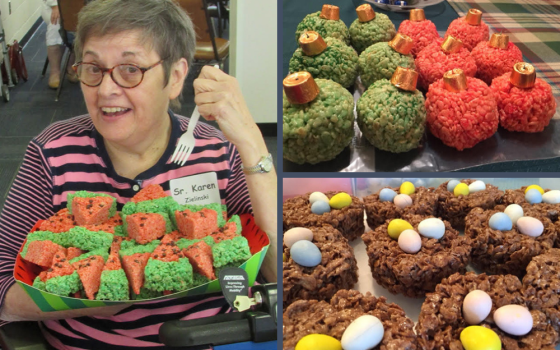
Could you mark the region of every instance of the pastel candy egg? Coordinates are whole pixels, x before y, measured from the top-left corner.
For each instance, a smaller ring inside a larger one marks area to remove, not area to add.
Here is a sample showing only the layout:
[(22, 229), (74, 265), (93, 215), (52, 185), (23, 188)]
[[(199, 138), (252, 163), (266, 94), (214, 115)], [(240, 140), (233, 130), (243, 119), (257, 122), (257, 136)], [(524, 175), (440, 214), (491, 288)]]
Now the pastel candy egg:
[(509, 216), (513, 224), (517, 224), (518, 219), (524, 215), (523, 209), (520, 205), (516, 204), (510, 204), (504, 211), (504, 213)]
[(370, 315), (363, 315), (354, 320), (346, 329), (343, 334), (341, 340), (341, 344), (344, 350), (363, 350), (372, 349), (380, 343), (383, 337), (384, 333), (383, 325), (377, 317)]
[(408, 206), (412, 205), (412, 199), (409, 195), (405, 194), (400, 194), (394, 197), (394, 204), (398, 207), (402, 209)]
[(398, 239), (399, 235), (405, 230), (409, 229), (413, 229), (412, 225), (406, 221), (401, 219), (394, 219), (390, 221), (390, 222), (387, 230), (390, 237), (394, 239)]
[(534, 189), (538, 190), (541, 194), (541, 195), (544, 194), (544, 190), (538, 185), (532, 185), (528, 186), (525, 190), (525, 192), (526, 194), (529, 190)]
[(540, 192), (536, 189), (529, 189), (525, 194), (525, 200), (531, 204), (541, 203), (542, 201), (542, 196)]
[(321, 253), (318, 247), (313, 243), (309, 241), (305, 240), (300, 240), (293, 244), (290, 250), (290, 254), (293, 260), (298, 264), (307, 267), (312, 267), (316, 266), (321, 263), (322, 257)]
[(284, 233), (284, 244), (289, 248), (291, 248), (294, 243), (298, 241), (303, 240), (312, 241), (313, 239), (313, 232), (310, 230), (306, 228), (300, 227), (296, 227), (289, 230)]
[(379, 198), (381, 202), (385, 202), (388, 201), (393, 202), (393, 200), (397, 195), (397, 193), (393, 190), (389, 188), (385, 188), (380, 191)]
[(314, 192), (309, 196), (309, 200), (311, 204), (315, 203), (317, 201), (323, 201), (328, 203), (329, 201), (329, 199), (324, 193), (320, 192)]
[(469, 188), (467, 184), (463, 183), (459, 183), (456, 187), (455, 185), (454, 192), (453, 190), (455, 196), (457, 196), (461, 195), (465, 196), (469, 194)]
[(341, 342), (334, 338), (330, 336), (322, 334), (309, 334), (299, 340), (295, 347), (295, 350), (342, 350)]
[(440, 219), (436, 218), (429, 218), (420, 222), (418, 226), (418, 231), (421, 235), (425, 237), (438, 239), (442, 238), (445, 233), (445, 226), (444, 222)]
[(527, 334), (531, 331), (533, 324), (533, 319), (531, 314), (526, 307), (519, 305), (507, 305), (499, 308), (493, 313), (493, 318), (497, 326), (503, 331), (511, 335), (520, 336)]
[(477, 180), (475, 181), (469, 185), (468, 185), (470, 194), (471, 193), (478, 192), (486, 189), (486, 186), (484, 182), (480, 180)]
[(447, 190), (450, 192), (454, 192), (454, 188), (461, 182), (458, 180), (450, 180), (447, 185)]
[(512, 228), (512, 221), (509, 216), (504, 213), (499, 212), (492, 215), (489, 221), (489, 225), (491, 229), (503, 231), (511, 230)]
[(411, 229), (406, 230), (402, 231), (398, 238), (398, 245), (403, 251), (407, 253), (414, 254), (421, 250), (422, 244), (420, 235), (415, 231)]
[(311, 205), (311, 209), (312, 213), (316, 214), (321, 215), (325, 213), (330, 212), (331, 208), (328, 202), (322, 201), (323, 200), (318, 200)]
[(476, 325), (480, 323), (487, 318), (491, 311), (492, 305), (492, 301), (490, 296), (485, 292), (481, 290), (474, 290), (467, 294), (463, 302), (463, 315), (466, 322), (471, 325)]
[(480, 326), (469, 326), (462, 330), (460, 334), (460, 339), (463, 346), (465, 350), (502, 350), (502, 345), (499, 336), (492, 330), (488, 328)]
[(348, 206), (352, 203), (352, 199), (351, 196), (346, 193), (342, 192), (335, 195), (330, 199), (329, 204), (332, 208), (339, 209), (341, 209)]
[(560, 191), (558, 190), (552, 190), (547, 192), (542, 195), (542, 201), (545, 203), (552, 204), (556, 204), (560, 203)]
[(544, 226), (542, 222), (536, 218), (524, 216), (524, 217), (519, 218), (516, 225), (520, 233), (532, 237), (537, 237), (542, 234), (544, 230)]
[(400, 187), (400, 193), (409, 195), (415, 192), (415, 185), (408, 181), (405, 182), (403, 182)]

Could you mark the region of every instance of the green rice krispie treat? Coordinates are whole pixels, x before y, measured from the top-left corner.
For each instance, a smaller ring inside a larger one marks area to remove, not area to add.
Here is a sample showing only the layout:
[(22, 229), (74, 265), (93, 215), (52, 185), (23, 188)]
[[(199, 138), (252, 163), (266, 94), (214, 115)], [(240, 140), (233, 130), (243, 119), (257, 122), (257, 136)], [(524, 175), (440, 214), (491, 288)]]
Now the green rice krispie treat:
[(114, 238), (113, 234), (102, 231), (90, 231), (83, 227), (76, 226), (68, 231), (69, 237), (70, 245), (77, 248), (88, 251), (94, 250), (100, 248), (104, 248), (108, 251)]
[(127, 240), (122, 241), (121, 246), (119, 253), (121, 257), (125, 256), (129, 256), (138, 253), (152, 253), (162, 241), (158, 240), (154, 240), (146, 244), (139, 244), (134, 240), (126, 241)]
[(247, 239), (241, 236), (238, 236), (230, 240), (225, 240), (212, 246), (213, 261), (213, 265), (215, 268), (219, 268), (229, 264), (237, 267), (250, 258), (251, 256), (249, 245)]
[(420, 91), (416, 90), (412, 92), (402, 90), (394, 86), (387, 79), (382, 79), (375, 82), (361, 97), (357, 102), (358, 124), (362, 132), (371, 144), (380, 149), (396, 153), (405, 152), (418, 147), (425, 130), (426, 111), (424, 105), (424, 98)]
[(204, 241), (206, 243), (210, 246), (212, 246), (215, 244), (214, 240), (211, 236), (207, 236), (201, 239), (189, 239), (183, 238), (179, 239), (176, 243), (179, 248), (181, 249), (185, 249), (194, 244), (200, 241)]
[(101, 193), (97, 193), (85, 191), (77, 191), (77, 192), (69, 194), (68, 193), (67, 200), (67, 207), (69, 211), (70, 214), (73, 214), (72, 209), (72, 202), (73, 198), (78, 197), (84, 198), (103, 197), (108, 197), (113, 199), (113, 201), (110, 209), (109, 210), (109, 217), (113, 217), (116, 213), (116, 198), (113, 197), (107, 194)]
[(133, 292), (131, 292), (131, 299), (134, 300), (140, 300), (151, 299), (163, 296), (163, 291), (156, 291), (147, 289), (143, 286), (140, 290), (140, 294), (136, 294)]
[(43, 282), (39, 276), (38, 276), (34, 279), (33, 283), (33, 287), (34, 287), (40, 290), (45, 291), (46, 291), (46, 282)]
[[(314, 164), (332, 159), (342, 152), (351, 141), (354, 135), (354, 101), (351, 93), (339, 84), (330, 80), (316, 79), (315, 81), (319, 88), (319, 94), (310, 102), (301, 104), (291, 103), (286, 94), (286, 85), (283, 97), (283, 157), (298, 164), (309, 163)], [(288, 79), (300, 79), (296, 76), (306, 75), (313, 79), (307, 72), (291, 74), (284, 81), (285, 85)]]
[(82, 284), (79, 276), (76, 270), (72, 274), (61, 276), (54, 277), (47, 280), (45, 287), (46, 291), (57, 295), (64, 296), (68, 296), (78, 291), (82, 288)]
[(236, 233), (239, 235), (243, 234), (242, 233), (242, 224), (239, 216), (238, 215), (234, 215), (226, 222), (232, 222), (236, 224)]
[(74, 263), (88, 258), (88, 257), (97, 255), (102, 256), (105, 261), (107, 260), (109, 255), (108, 250), (108, 248), (102, 247), (101, 247), (88, 252), (70, 260), (70, 264), (74, 264)]
[(414, 59), (410, 53), (406, 55), (399, 53), (386, 42), (380, 42), (370, 46), (359, 55), (359, 66), (361, 81), (366, 89), (370, 87), (374, 82), (383, 79), (390, 80), (398, 65), (399, 67), (415, 69)]
[(329, 19), (321, 18), (321, 11), (307, 15), (298, 25), (296, 31), (296, 42), (298, 42), (301, 35), (302, 34), (307, 31), (317, 31), (323, 38), (332, 37), (340, 40), (350, 46), (350, 35), (346, 24), (338, 18), (334, 19)]
[(307, 71), (315, 78), (328, 79), (332, 80), (347, 88), (353, 85), (358, 74), (358, 56), (355, 50), (338, 39), (332, 38), (325, 38), (326, 47), (324, 51), (311, 54), (307, 53), (305, 49), (301, 47), (296, 50), (289, 62), (289, 72)]
[(388, 42), (394, 37), (397, 32), (394, 25), (391, 21), (388, 16), (382, 13), (374, 13), (374, 18), (361, 23), (360, 19), (356, 19), (350, 26), (349, 30), (352, 46), (360, 53), (372, 45), (379, 42)]
[(193, 273), (193, 280), (192, 285), (188, 289), (193, 288), (209, 282), (210, 282), (210, 279), (198, 273)]
[(123, 269), (117, 270), (107, 270), (102, 272), (100, 280), (100, 286), (96, 298), (98, 300), (110, 300), (114, 301), (125, 300), (129, 300), (129, 284), (125, 273)]
[(177, 261), (162, 261), (150, 258), (145, 268), (145, 279), (144, 286), (145, 288), (157, 291), (172, 291), (176, 292), (188, 289), (192, 285), (193, 279), (193, 272), (192, 267), (187, 258), (181, 258)]

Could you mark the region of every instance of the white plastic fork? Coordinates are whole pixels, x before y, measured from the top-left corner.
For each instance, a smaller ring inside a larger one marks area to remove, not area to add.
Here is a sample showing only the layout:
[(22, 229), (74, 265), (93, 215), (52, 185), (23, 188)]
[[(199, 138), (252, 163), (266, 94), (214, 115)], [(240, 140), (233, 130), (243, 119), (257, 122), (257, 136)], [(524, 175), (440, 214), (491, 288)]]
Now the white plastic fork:
[(197, 106), (196, 105), (190, 119), (187, 130), (180, 138), (177, 144), (174, 152), (170, 161), (181, 166), (183, 166), (187, 160), (190, 156), (193, 150), (195, 145), (194, 130), (197, 123), (200, 117)]

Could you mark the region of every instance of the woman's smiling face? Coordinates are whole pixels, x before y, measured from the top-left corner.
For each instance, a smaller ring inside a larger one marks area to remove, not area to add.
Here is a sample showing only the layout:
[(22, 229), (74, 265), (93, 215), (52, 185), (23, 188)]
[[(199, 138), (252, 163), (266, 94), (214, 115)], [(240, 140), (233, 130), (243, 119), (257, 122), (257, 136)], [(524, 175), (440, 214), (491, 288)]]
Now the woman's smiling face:
[[(179, 92), (173, 83), (173, 74), (171, 74), (170, 82), (164, 87), (164, 69), (160, 64), (145, 72), (141, 85), (129, 89), (120, 87), (111, 79), (110, 74), (105, 74), (100, 86), (92, 87), (81, 84), (82, 90), (88, 111), (96, 128), (106, 141), (124, 146), (133, 146), (144, 139), (159, 136), (152, 134), (161, 131), (161, 125), (168, 116), (167, 112), (170, 99), (176, 98)], [(111, 68), (120, 64), (133, 64), (145, 68), (153, 65), (161, 60), (157, 52), (141, 41), (141, 31), (135, 30), (97, 37), (88, 38), (83, 47), (83, 62), (94, 63), (104, 68)]]

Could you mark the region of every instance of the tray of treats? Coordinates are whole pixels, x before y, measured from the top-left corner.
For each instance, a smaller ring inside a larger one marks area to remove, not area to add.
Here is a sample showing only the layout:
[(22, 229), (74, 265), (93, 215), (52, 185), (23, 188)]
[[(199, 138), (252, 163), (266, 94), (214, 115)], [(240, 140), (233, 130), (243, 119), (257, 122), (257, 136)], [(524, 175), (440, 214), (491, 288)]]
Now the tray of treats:
[[(416, 187), (407, 180), (398, 187), (387, 186), (360, 199), (364, 204), (364, 217), (344, 209), (356, 205), (353, 196), (343, 192), (313, 192), (297, 197), (298, 210), (308, 209), (315, 216), (310, 227), (286, 225), (286, 220), (294, 220), (290, 215), (284, 215), (283, 258), (284, 307), (283, 318), (283, 350), (332, 349), (354, 350), (379, 349), (450, 349), (483, 350), (518, 349), (560, 349), (560, 239), (558, 233), (558, 211), (560, 207), (560, 191), (546, 189), (533, 185), (505, 191), (480, 180), (465, 179), (447, 181), (436, 187)], [(365, 225), (354, 226), (354, 237), (360, 229), (361, 237), (348, 241), (340, 230), (348, 225), (337, 226), (331, 216), (344, 220), (361, 220)], [(294, 203), (286, 200), (283, 209), (293, 210)], [(335, 196), (346, 197), (346, 202), (331, 201)]]
[(250, 286), (254, 283), (269, 245), (268, 235), (257, 227), (252, 216), (248, 214), (227, 216), (227, 207), (219, 203), (202, 205), (179, 204), (158, 185), (149, 185), (139, 192), (117, 212), (115, 198), (107, 194), (79, 191), (68, 196), (67, 206), (51, 217), (38, 222), (28, 235), (18, 254), (13, 276), (43, 312), (94, 307), (156, 299), (173, 298), (219, 292), (220, 286), (217, 277), (221, 269), (228, 267), (241, 267), (247, 272)]
[[(306, 15), (297, 26), (295, 39), (299, 46), (289, 61), (289, 74), (283, 79), (283, 143), (284, 171), (449, 171), (501, 162), (555, 158), (559, 156), (557, 145), (560, 141), (556, 132), (559, 106), (549, 84), (536, 76), (535, 66), (523, 61), (523, 52), (503, 33), (491, 33), (480, 10), (470, 9), (466, 16), (453, 20), (442, 37), (421, 8), (410, 10), (410, 17), (397, 28), (386, 14), (378, 12), (368, 3), (356, 7), (356, 19), (348, 26), (340, 18), (340, 10), (337, 6), (325, 4), (320, 11)], [(375, 6), (394, 6), (380, 2)]]

